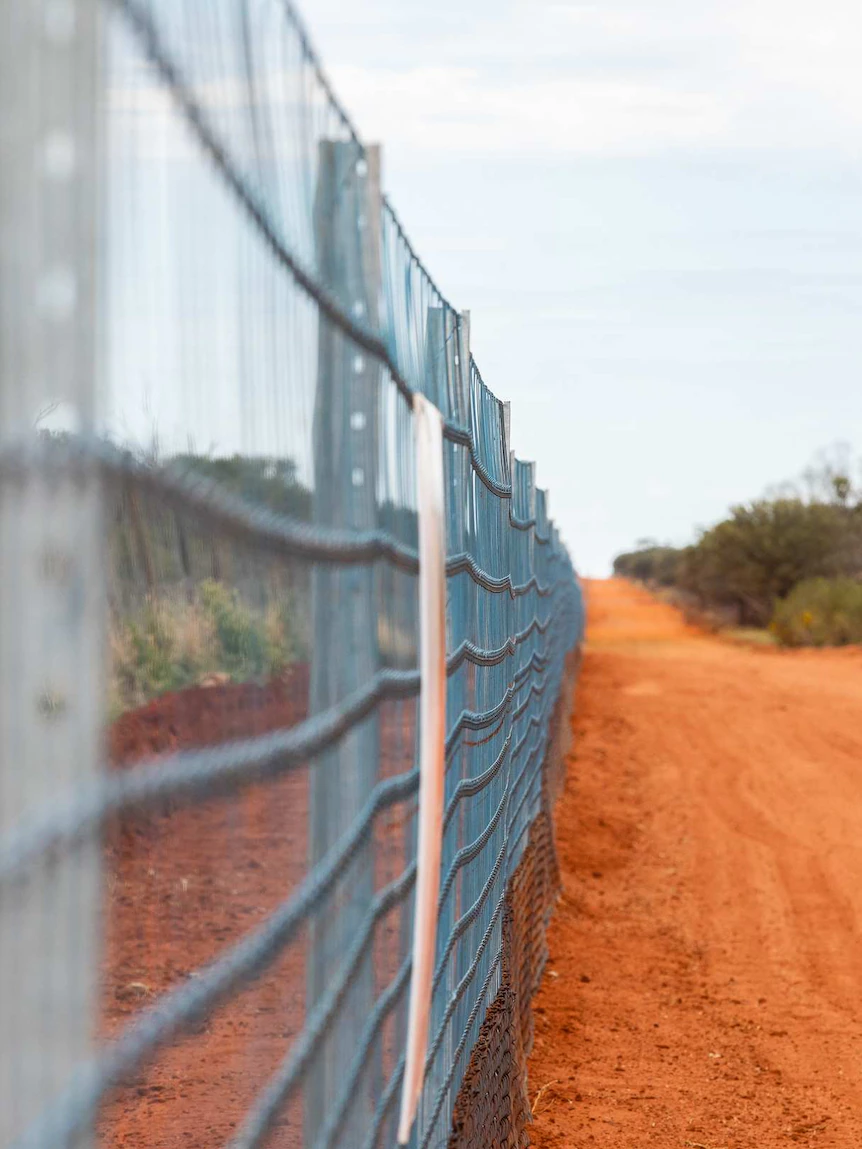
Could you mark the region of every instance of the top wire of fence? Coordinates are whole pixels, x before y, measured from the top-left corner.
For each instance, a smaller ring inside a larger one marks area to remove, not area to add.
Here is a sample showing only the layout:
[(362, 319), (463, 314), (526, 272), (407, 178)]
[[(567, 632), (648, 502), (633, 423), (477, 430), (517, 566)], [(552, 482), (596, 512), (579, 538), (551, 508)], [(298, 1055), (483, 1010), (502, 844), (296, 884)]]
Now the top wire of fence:
[[(486, 1011), (500, 984), (503, 894), (542, 802), (550, 717), (583, 622), (580, 589), (531, 465), (511, 455), (507, 410), (485, 384), (469, 349), (469, 322), (437, 289), (380, 188), (380, 149), (363, 145), (328, 83), (295, 10), (283, 0), (53, 0), (40, 15), (8, 12), (0, 65), (9, 86), (6, 155), (23, 172), (0, 216), (8, 240), (2, 275), (0, 536), (0, 1144), (32, 1147), (127, 1144), (336, 1147), (393, 1146), (404, 1060), (416, 854), (419, 558), (411, 396), (420, 391), (443, 413), (447, 522), (447, 730), (443, 850), (431, 1026), (414, 1149), (446, 1143), (454, 1101)], [(70, 234), (75, 243), (51, 264), (51, 244)], [(46, 90), (41, 112), (30, 112), (32, 81)], [(38, 351), (40, 370), (21, 370)]]

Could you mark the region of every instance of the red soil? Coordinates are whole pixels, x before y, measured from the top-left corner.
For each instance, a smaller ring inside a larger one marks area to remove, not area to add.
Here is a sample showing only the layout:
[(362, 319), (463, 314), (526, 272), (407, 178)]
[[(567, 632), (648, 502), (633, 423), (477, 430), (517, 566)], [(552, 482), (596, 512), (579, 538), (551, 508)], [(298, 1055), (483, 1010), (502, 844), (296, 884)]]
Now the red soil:
[(687, 628), (676, 613), (625, 583), (614, 581), (589, 585), (589, 624), (566, 788), (556, 813), (564, 893), (550, 930), (551, 963), (536, 1001), (536, 1043), (529, 1067), (534, 1144), (545, 1149), (591, 1145), (768, 1149), (791, 1143), (854, 1148), (862, 1139), (862, 966), (859, 937), (862, 892), (862, 650), (785, 653), (730, 644)]
[[(106, 938), (102, 1014), (105, 1037), (110, 1036), (167, 989), (182, 981), (255, 926), (278, 906), (306, 872), (307, 774), (302, 769), (272, 783), (250, 787), (232, 798), (186, 809), (161, 811), (115, 828), (108, 838)], [(220, 1145), (285, 1053), (288, 1040), (303, 1022), (304, 951), (295, 947), (274, 973), (215, 1014), (198, 1032), (162, 1051), (153, 1066), (107, 1108), (102, 1121), (103, 1145), (158, 1147)], [(153, 754), (213, 744), (295, 724), (307, 714), (308, 669), (298, 667), (288, 680), (261, 686), (250, 684), (201, 687), (166, 696), (118, 719), (109, 734), (111, 760), (118, 769)]]
[(301, 664), (293, 667), (286, 676), (263, 685), (226, 683), (222, 685), (193, 687), (179, 692), (164, 695), (139, 709), (125, 713), (110, 728), (108, 735), (110, 761), (117, 768), (130, 765), (144, 758), (192, 746), (204, 746), (261, 733), (294, 724), (306, 715), (308, 706), (309, 674), (307, 665)]
[[(301, 769), (286, 776), (192, 808), (161, 810), (111, 828), (106, 845), (106, 938), (102, 982), (102, 1033), (108, 1039), (166, 990), (186, 980), (268, 917), (285, 900), (307, 872), (308, 770)], [(105, 1107), (100, 1124), (102, 1146), (201, 1149), (224, 1144), (288, 1052), (305, 1016), (306, 942), (304, 935), (256, 982), (218, 1010), (192, 1033), (159, 1051), (152, 1065)], [(251, 684), (200, 687), (169, 695), (120, 718), (109, 732), (110, 759), (117, 770), (153, 755), (235, 739), (293, 725), (306, 716), (308, 704), (308, 669), (298, 666), (288, 678), (262, 686)], [(380, 711), (384, 738), (383, 767), (387, 773), (398, 773), (413, 764), (412, 714), (409, 707), (387, 706)], [(396, 808), (378, 827), (374, 877), (378, 887), (402, 870), (404, 859), (404, 811)], [(301, 1104), (289, 1104), (269, 1145), (287, 1149), (300, 1144)], [(392, 957), (379, 963), (381, 974), (391, 975), (399, 948), (391, 943), (397, 923), (386, 921), (377, 941)]]

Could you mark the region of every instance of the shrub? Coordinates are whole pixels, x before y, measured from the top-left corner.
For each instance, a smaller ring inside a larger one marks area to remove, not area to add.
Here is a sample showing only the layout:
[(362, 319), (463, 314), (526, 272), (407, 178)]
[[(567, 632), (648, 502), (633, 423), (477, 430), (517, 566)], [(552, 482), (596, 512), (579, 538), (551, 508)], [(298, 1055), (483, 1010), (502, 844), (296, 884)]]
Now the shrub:
[(813, 578), (801, 582), (776, 606), (770, 628), (779, 642), (787, 646), (836, 646), (862, 642), (862, 581), (846, 578)]
[(176, 470), (196, 473), (216, 481), (222, 489), (239, 496), (257, 506), (265, 506), (275, 511), (306, 521), (312, 517), (312, 493), (299, 481), (297, 464), (291, 459), (282, 457), (264, 458), (236, 455), (218, 458), (191, 454), (182, 454), (168, 460)]
[(617, 556), (613, 566), (616, 574), (658, 586), (671, 586), (691, 598), (701, 610), (731, 612), (737, 624), (765, 627), (773, 616), (778, 601), (786, 598), (801, 582), (817, 579), (845, 580), (845, 587), (862, 576), (862, 488), (855, 487), (849, 476), (846, 448), (839, 447), (822, 455), (817, 465), (805, 473), (806, 499), (791, 485), (767, 498), (732, 507), (727, 518), (702, 533), (694, 544), (681, 549), (658, 546), (653, 539), (641, 539), (636, 550)]
[(760, 500), (746, 506), (734, 507), (730, 518), (703, 534), (699, 542), (684, 553), (679, 569), (679, 582), (682, 587), (697, 594), (703, 601), (737, 605), (741, 622), (764, 626), (771, 617), (776, 600), (788, 595), (797, 584), (806, 579), (840, 575), (844, 566), (842, 547), (847, 530), (847, 514), (841, 507), (819, 503), (807, 504), (797, 499)]
[(111, 677), (111, 717), (164, 693), (199, 683), (214, 674), (226, 675), (235, 682), (276, 677), (305, 653), (296, 630), (295, 607), (286, 592), (265, 608), (257, 610), (244, 603), (238, 591), (212, 579), (202, 581), (190, 601), (170, 595), (152, 596), (137, 610), (115, 615), (110, 623)]
[(206, 580), (201, 584), (199, 593), (204, 613), (213, 626), (218, 644), (222, 668), (233, 676), (239, 674), (248, 677), (260, 675), (267, 666), (268, 645), (265, 624), (259, 616), (255, 616), (241, 601), (237, 592), (214, 580)]
[(138, 617), (111, 626), (111, 647), (113, 670), (112, 713), (147, 700), (162, 693), (180, 689), (193, 683), (207, 662), (204, 651), (206, 639), (172, 603), (154, 600), (147, 603)]
[(237, 680), (264, 675), (273, 676), (282, 672), (298, 654), (298, 643), (293, 632), (291, 604), (286, 600), (270, 606), (264, 615), (254, 611), (243, 603), (237, 591), (214, 580), (205, 580), (200, 587), (200, 597), (204, 611), (214, 628), (218, 649), (219, 666)]
[(667, 587), (675, 584), (677, 577), (677, 568), (681, 552), (673, 547), (653, 545), (646, 545), (634, 551), (618, 555), (614, 561), (613, 567), (615, 575)]

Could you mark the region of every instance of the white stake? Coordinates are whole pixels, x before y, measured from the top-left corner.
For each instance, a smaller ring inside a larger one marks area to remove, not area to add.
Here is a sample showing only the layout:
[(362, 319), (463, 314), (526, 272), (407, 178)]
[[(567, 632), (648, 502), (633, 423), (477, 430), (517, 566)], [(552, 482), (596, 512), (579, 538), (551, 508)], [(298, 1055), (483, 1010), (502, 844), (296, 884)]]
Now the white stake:
[(445, 539), (442, 415), (424, 396), (416, 394), (413, 403), (417, 467), (420, 572), (419, 576), (421, 693), (420, 700), (420, 774), (416, 896), (413, 937), (413, 959), (409, 1005), (405, 1069), (398, 1134), (399, 1145), (407, 1145), (423, 1086), (432, 990), (440, 877), (444, 780), (446, 688)]

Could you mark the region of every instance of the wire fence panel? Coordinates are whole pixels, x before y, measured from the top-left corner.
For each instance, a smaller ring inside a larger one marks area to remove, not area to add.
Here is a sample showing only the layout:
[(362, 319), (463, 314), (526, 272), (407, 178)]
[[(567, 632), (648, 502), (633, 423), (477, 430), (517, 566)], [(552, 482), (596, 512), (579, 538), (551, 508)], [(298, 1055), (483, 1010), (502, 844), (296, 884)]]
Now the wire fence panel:
[[(511, 455), (507, 410), (486, 385), (470, 352), (469, 315), (454, 310), (429, 276), (381, 189), (379, 148), (364, 145), (332, 93), (295, 11), (282, 0), (83, 0), (76, 6), (56, 0), (44, 20), (1, 27), (6, 116), (0, 167), (55, 174), (57, 204), (22, 177), (0, 206), (4, 243), (0, 321), (0, 565), (0, 1144), (32, 1149), (80, 1146), (389, 1147), (395, 1144), (406, 1040), (416, 860), (419, 707), (418, 534), (412, 395), (422, 392), (443, 414), (446, 495), (447, 711), (442, 862), (428, 1052), (412, 1149), (444, 1145), (491, 1006), (518, 981), (509, 957), (510, 890), (560, 778), (557, 714), (582, 632), (581, 591), (530, 465)], [(53, 136), (30, 112), (29, 67), (42, 85), (66, 49), (78, 135)], [(56, 267), (37, 267), (41, 231), (75, 239)], [(7, 301), (23, 288), (43, 297), (47, 327)], [(548, 881), (538, 869), (535, 920), (543, 931)], [(48, 356), (73, 331), (75, 353)], [(530, 984), (541, 964), (532, 941)], [(97, 179), (93, 139), (103, 145)]]

